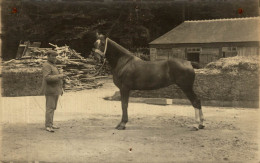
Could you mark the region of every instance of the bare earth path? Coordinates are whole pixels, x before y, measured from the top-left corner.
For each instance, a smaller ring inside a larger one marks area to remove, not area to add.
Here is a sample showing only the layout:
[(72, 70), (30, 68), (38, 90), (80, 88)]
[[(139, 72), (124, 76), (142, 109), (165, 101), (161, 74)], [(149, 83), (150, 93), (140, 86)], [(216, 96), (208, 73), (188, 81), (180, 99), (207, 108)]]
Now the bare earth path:
[(99, 89), (65, 93), (61, 98), (55, 116), (55, 122), (62, 128), (53, 133), (49, 133), (44, 130), (44, 104), (45, 100), (43, 96), (25, 97), (5, 97), (1, 98), (1, 147), (0, 160), (18, 162), (24, 161), (65, 162), (138, 162), (227, 162), (259, 162), (258, 151), (258, 145), (259, 109), (239, 108), (231, 108), (203, 107), (204, 113), (206, 120), (206, 129), (198, 131), (190, 131), (189, 125), (193, 124), (194, 112), (193, 108), (188, 105), (170, 105), (164, 106), (135, 103), (129, 103), (129, 120), (126, 130), (122, 131), (115, 130), (114, 128), (121, 119), (121, 105), (119, 101), (106, 101), (102, 98), (111, 95), (117, 90), (110, 80), (105, 80), (105, 86)]

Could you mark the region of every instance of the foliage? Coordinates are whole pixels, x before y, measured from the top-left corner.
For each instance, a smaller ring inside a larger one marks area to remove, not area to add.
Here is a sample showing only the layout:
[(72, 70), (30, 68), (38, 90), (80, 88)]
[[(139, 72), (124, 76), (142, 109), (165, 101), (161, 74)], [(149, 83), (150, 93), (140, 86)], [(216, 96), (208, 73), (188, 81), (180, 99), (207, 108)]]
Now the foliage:
[[(111, 3), (93, 2), (86, 2), (82, 1), (78, 2), (72, 1), (55, 2), (41, 1), (24, 1), (6, 0), (2, 2), (2, 56), (4, 60), (14, 58), (20, 41), (38, 41), (42, 42), (42, 47), (48, 48), (50, 42), (60, 46), (66, 44), (85, 56), (89, 56), (95, 40), (95, 31), (100, 31), (128, 49), (135, 49), (141, 47), (148, 47), (148, 43), (177, 26), (185, 20), (210, 19), (238, 17), (258, 16), (258, 4), (257, 0), (243, 1), (211, 2), (166, 2), (162, 3), (156, 2), (115, 2)], [(243, 6), (244, 14), (238, 14), (237, 9)], [(15, 6), (19, 12), (15, 13), (11, 12)]]

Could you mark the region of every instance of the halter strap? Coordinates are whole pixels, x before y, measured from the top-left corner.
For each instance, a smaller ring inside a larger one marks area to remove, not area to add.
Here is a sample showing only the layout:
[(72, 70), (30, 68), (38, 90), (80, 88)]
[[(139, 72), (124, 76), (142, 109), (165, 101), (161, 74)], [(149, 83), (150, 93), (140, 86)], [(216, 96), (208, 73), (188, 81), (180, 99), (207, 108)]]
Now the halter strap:
[[(106, 38), (106, 40), (104, 52), (100, 51), (99, 49), (95, 49), (94, 51), (95, 53), (99, 53), (101, 55), (105, 57), (106, 49), (107, 51), (107, 46), (108, 38)], [(99, 43), (99, 45), (101, 41), (99, 40), (101, 39), (97, 40)]]
[(99, 54), (103, 56), (104, 55), (105, 55), (103, 52), (98, 49), (95, 49), (94, 52)]
[(106, 54), (107, 46), (108, 38), (106, 38), (105, 48), (104, 52), (104, 56)]

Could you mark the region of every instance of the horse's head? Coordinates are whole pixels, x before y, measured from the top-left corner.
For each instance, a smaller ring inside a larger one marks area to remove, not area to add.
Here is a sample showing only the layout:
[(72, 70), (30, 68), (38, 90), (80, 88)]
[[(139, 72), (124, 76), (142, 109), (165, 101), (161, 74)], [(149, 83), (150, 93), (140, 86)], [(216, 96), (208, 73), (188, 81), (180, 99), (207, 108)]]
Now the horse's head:
[[(103, 35), (97, 34), (97, 40), (94, 44), (95, 48), (93, 48), (94, 53), (93, 51), (94, 57), (95, 57), (100, 61), (102, 61), (104, 57), (105, 57), (108, 62), (112, 68), (112, 69), (116, 67), (119, 63), (122, 64), (126, 63), (126, 62), (135, 57), (130, 51), (118, 44), (114, 41), (109, 38), (107, 38)], [(120, 63), (119, 61), (120, 59)]]
[(103, 58), (105, 57), (106, 47), (106, 37), (104, 35), (97, 33), (96, 35), (97, 39), (95, 43), (94, 42), (94, 46), (93, 51), (95, 56), (99, 58)]

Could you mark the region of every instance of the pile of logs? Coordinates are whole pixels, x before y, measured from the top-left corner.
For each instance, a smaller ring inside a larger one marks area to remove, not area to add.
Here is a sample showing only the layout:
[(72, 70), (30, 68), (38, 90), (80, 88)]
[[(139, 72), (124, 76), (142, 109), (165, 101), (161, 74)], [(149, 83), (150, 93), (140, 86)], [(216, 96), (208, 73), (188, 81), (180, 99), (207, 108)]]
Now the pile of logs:
[(54, 49), (59, 55), (61, 57), (73, 59), (81, 59), (85, 58), (80, 55), (82, 53), (77, 53), (74, 49), (70, 49), (68, 45), (67, 47), (66, 43), (65, 46), (59, 47), (58, 46), (51, 43), (48, 44), (56, 48)]
[(81, 53), (76, 52), (74, 49), (70, 49), (70, 47), (65, 44), (65, 46), (62, 46), (60, 47), (54, 44), (50, 43), (48, 44), (54, 47), (54, 49), (50, 48), (45, 48), (35, 47), (30, 44), (30, 42), (29, 42), (25, 44), (27, 45), (19, 45), (18, 49), (17, 54), (20, 53), (21, 49), (21, 47), (25, 47), (23, 50), (22, 54), (20, 54), (18, 58), (18, 56), (15, 58), (20, 59), (38, 58), (44, 58), (48, 57), (46, 55), (48, 51), (52, 50), (56, 51), (61, 58), (72, 59), (83, 59), (85, 58), (80, 55)]
[[(87, 89), (97, 88), (103, 85), (102, 84), (99, 79), (107, 78), (110, 71), (107, 63), (103, 64), (95, 60), (93, 57), (87, 58), (82, 57), (81, 55), (74, 50), (69, 48), (68, 46), (58, 47), (57, 45), (49, 44), (55, 47), (55, 51), (59, 54), (57, 63), (57, 67), (67, 76), (64, 82), (64, 89), (68, 91), (75, 91)], [(3, 69), (7, 70), (10, 69), (16, 69), (18, 72), (20, 68), (26, 68), (32, 71), (35, 69), (39, 70), (44, 62), (46, 62), (47, 58), (46, 54), (48, 50), (44, 49), (43, 56), (35, 58), (36, 55), (32, 55), (35, 57), (30, 58), (24, 57), (20, 59), (13, 59), (2, 63)]]
[(71, 59), (65, 64), (58, 64), (57, 67), (63, 70), (63, 72), (67, 77), (65, 80), (65, 90), (79, 90), (97, 88), (103, 85), (99, 81), (98, 83), (98, 79), (107, 78), (109, 74), (104, 71), (106, 70), (102, 70), (105, 66), (101, 67), (103, 66), (95, 61), (95, 60), (89, 58), (87, 59)]

